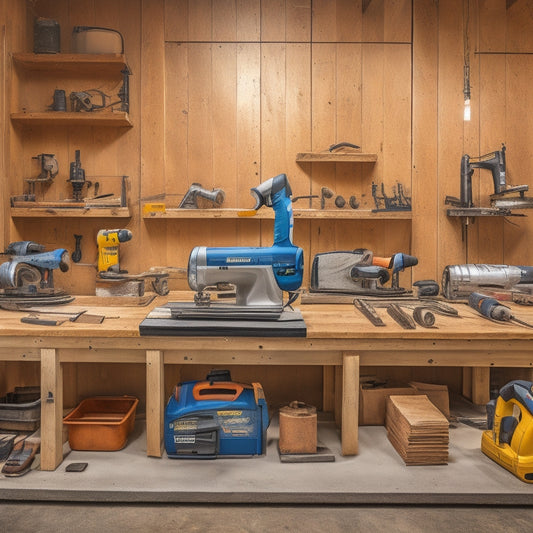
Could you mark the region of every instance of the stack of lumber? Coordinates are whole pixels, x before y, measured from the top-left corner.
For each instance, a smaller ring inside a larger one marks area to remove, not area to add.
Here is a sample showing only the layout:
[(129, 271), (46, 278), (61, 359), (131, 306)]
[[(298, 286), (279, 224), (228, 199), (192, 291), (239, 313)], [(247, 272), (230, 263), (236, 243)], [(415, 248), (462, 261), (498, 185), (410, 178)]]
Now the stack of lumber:
[(430, 465), (447, 464), (448, 460), (449, 428), (448, 420), (431, 402), (426, 395), (392, 395), (387, 399), (386, 424), (389, 440), (407, 465)]

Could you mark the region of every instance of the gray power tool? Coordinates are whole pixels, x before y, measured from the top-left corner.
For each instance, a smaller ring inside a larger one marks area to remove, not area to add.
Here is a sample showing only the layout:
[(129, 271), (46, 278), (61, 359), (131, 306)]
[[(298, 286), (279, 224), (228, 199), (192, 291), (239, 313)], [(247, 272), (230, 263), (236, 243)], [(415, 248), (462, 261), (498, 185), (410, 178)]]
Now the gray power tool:
[(442, 279), (442, 293), (448, 299), (461, 299), (468, 298), (471, 293), (490, 290), (516, 291), (529, 293), (533, 288), (533, 267), (527, 266), (519, 266), (484, 264), (463, 264), (461, 265), (449, 265), (444, 268)]

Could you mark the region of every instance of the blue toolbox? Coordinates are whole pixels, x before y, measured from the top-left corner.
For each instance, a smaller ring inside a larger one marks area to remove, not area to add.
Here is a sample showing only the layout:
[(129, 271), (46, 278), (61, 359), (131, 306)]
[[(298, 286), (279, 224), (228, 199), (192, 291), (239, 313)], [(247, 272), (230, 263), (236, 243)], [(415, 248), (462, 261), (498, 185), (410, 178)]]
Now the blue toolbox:
[(169, 399), (165, 412), (165, 423), (164, 436), (167, 455), (172, 458), (214, 458), (218, 456), (240, 456), (261, 455), (266, 453), (266, 435), (269, 422), (268, 408), (262, 387), (259, 383), (245, 384), (232, 382), (230, 372), (226, 370), (214, 370), (209, 373), (204, 381), (191, 381), (178, 384)]

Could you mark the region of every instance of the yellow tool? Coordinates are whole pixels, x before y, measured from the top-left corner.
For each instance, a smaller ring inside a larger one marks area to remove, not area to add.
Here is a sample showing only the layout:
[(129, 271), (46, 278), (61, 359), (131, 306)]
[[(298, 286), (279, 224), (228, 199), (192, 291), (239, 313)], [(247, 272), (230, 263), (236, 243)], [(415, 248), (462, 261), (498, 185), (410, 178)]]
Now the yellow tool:
[(98, 257), (98, 272), (111, 272), (120, 273), (119, 256), (119, 244), (131, 240), (132, 234), (130, 230), (124, 229), (112, 229), (110, 230), (100, 230), (97, 235)]
[(528, 381), (516, 380), (508, 383), (501, 388), (498, 398), (487, 403), (487, 430), (482, 433), (481, 448), (486, 455), (523, 481), (529, 483), (533, 483), (533, 383)]

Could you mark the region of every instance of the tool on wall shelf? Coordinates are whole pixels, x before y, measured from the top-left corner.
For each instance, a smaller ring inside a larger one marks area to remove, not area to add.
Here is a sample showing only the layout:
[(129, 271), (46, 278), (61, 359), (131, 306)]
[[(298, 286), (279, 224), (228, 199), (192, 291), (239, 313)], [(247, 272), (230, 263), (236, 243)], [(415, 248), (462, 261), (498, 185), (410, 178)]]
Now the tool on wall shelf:
[[(448, 216), (473, 216), (492, 214), (496, 216), (509, 216), (513, 214), (508, 210), (533, 208), (533, 197), (525, 197), (524, 193), (529, 189), (528, 185), (508, 186), (506, 172), (506, 147), (503, 143), (501, 149), (478, 157), (472, 157), (467, 154), (463, 155), (461, 161), (460, 184), (460, 198), (446, 195), (445, 204), (455, 206), (447, 211)], [(490, 196), (491, 207), (478, 207), (474, 206), (472, 195), (472, 176), (475, 168), (490, 170), (493, 182), (493, 192)]]
[(387, 196), (383, 182), (381, 185), (381, 196), (378, 192), (378, 185), (372, 181), (372, 194), (376, 207), (372, 212), (393, 211), (411, 211), (411, 197), (406, 196), (402, 183), (397, 182), (396, 186), (392, 186), (393, 196)]
[(31, 158), (34, 160), (38, 160), (40, 165), (40, 172), (38, 176), (34, 178), (30, 178), (24, 179), (29, 186), (29, 195), (34, 197), (35, 193), (35, 184), (38, 183), (42, 185), (50, 185), (58, 173), (59, 171), (58, 163), (54, 154), (42, 153)]
[[(79, 91), (72, 91), (69, 96), (71, 112), (99, 112), (108, 109), (112, 109), (120, 104), (118, 111), (129, 112), (129, 77), (132, 73), (127, 66), (121, 71), (122, 77), (122, 84), (117, 93), (117, 99), (114, 99), (103, 91), (96, 88)], [(54, 92), (54, 106), (56, 102), (56, 95)], [(56, 111), (64, 109), (53, 109)]]
[(38, 301), (42, 303), (68, 303), (74, 299), (66, 295), (64, 291), (54, 287), (54, 270), (59, 269), (63, 272), (69, 271), (70, 259), (67, 249), (60, 248), (45, 253), (45, 246), (32, 241), (18, 241), (10, 243), (3, 254), (9, 256), (9, 260), (0, 265), (0, 301), (22, 302), (24, 298), (33, 302)]
[(178, 207), (184, 209), (198, 209), (199, 205), (198, 200), (201, 199), (207, 200), (212, 206), (219, 207), (225, 200), (225, 194), (223, 190), (219, 188), (216, 188), (210, 191), (202, 187), (202, 185), (198, 183), (193, 183), (184, 196)]
[(144, 296), (144, 281), (150, 278), (152, 288), (158, 295), (165, 296), (169, 293), (168, 282), (169, 272), (164, 269), (149, 271), (138, 274), (130, 274), (125, 270), (121, 269), (119, 255), (120, 244), (130, 241), (133, 236), (132, 231), (125, 229), (103, 229), (98, 232), (97, 237), (98, 254), (96, 296)]
[[(346, 201), (344, 197), (340, 195), (336, 195), (330, 188), (326, 187), (321, 187), (320, 203), (320, 207), (322, 210), (325, 209), (326, 203), (326, 199), (329, 199), (335, 197), (334, 203), (337, 208), (341, 209), (346, 206)], [(359, 207), (359, 203), (354, 195), (352, 195), (349, 200), (349, 204), (352, 209), (356, 209)]]
[(329, 150), (329, 152), (333, 152), (338, 150), (342, 148), (347, 148), (360, 149), (361, 147), (352, 143), (346, 142), (341, 142), (339, 143), (330, 145)]
[(75, 249), (73, 253), (71, 255), (72, 260), (75, 264), (80, 262), (82, 258), (81, 243), (82, 235), (78, 235), (74, 234), (75, 242)]

